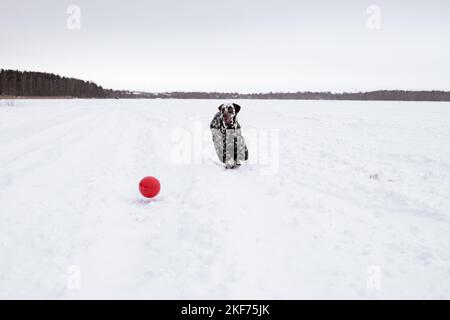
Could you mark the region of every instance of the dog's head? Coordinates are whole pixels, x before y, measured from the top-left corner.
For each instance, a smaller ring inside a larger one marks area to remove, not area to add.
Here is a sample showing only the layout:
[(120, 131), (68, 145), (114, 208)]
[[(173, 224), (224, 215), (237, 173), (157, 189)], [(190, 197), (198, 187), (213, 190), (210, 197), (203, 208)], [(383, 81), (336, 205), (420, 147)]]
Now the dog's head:
[(236, 117), (241, 108), (240, 106), (234, 103), (227, 103), (219, 106), (219, 111), (223, 122), (226, 127), (230, 127), (234, 125), (236, 122)]

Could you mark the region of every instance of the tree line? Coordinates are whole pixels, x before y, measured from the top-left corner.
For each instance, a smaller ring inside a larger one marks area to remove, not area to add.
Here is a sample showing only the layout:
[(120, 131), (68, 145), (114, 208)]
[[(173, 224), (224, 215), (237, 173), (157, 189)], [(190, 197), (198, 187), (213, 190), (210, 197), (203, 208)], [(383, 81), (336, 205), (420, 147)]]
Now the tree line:
[(258, 93), (216, 92), (184, 92), (180, 91), (157, 93), (105, 89), (91, 81), (85, 81), (73, 78), (64, 77), (49, 73), (11, 70), (0, 69), (0, 96), (17, 97), (57, 97), (80, 98), (113, 98), (180, 99), (278, 99), (305, 100), (374, 100), (397, 101), (450, 101), (450, 91), (416, 91), (394, 90), (382, 90), (366, 92), (348, 93), (314, 92), (280, 92)]
[(122, 93), (104, 89), (93, 82), (89, 81), (85, 81), (73, 78), (63, 77), (49, 73), (9, 70), (0, 69), (0, 96), (27, 97), (65, 97), (88, 98), (105, 98), (112, 97), (116, 95), (122, 95)]

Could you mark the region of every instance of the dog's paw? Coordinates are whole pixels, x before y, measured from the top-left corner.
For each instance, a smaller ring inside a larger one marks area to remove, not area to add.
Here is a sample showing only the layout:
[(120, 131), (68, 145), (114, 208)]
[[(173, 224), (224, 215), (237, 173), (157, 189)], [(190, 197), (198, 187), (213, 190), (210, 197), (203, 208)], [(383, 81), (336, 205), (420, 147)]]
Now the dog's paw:
[(225, 163), (225, 168), (228, 169), (233, 169), (237, 168), (241, 166), (241, 162), (239, 161), (229, 161)]
[(235, 166), (235, 162), (231, 160), (227, 161), (225, 164), (225, 168), (228, 169), (233, 169)]

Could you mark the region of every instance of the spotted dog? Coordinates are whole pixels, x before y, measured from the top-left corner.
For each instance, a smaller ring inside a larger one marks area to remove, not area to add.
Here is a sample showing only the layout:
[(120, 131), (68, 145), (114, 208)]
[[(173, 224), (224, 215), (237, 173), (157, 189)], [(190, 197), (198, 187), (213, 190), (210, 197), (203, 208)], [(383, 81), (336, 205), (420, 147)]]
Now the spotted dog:
[(216, 113), (210, 125), (210, 128), (212, 133), (212, 137), (217, 155), (220, 161), (225, 164), (225, 168), (234, 168), (240, 166), (241, 162), (248, 159), (248, 150), (245, 144), (245, 140), (241, 133), (241, 127), (237, 119), (237, 115), (242, 107), (234, 103), (227, 103), (219, 106), (219, 112)]

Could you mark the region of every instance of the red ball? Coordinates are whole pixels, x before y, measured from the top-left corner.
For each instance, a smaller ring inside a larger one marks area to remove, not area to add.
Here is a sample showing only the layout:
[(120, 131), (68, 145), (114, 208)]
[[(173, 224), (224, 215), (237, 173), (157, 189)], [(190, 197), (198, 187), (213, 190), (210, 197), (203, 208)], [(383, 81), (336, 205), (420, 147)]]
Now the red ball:
[(155, 177), (149, 176), (144, 178), (140, 181), (139, 185), (139, 189), (141, 193), (144, 197), (151, 198), (155, 197), (160, 191), (160, 183)]

